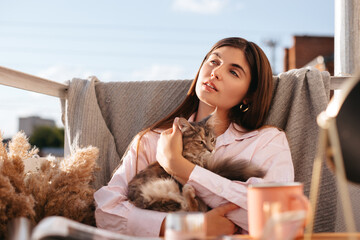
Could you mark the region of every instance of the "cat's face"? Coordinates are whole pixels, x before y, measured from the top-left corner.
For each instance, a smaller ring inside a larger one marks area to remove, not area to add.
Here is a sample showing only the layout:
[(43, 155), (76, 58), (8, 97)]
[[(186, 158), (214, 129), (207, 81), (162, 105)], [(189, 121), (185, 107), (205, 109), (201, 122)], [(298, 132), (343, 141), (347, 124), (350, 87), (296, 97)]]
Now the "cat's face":
[(183, 156), (190, 161), (201, 166), (204, 166), (204, 161), (207, 160), (203, 158), (207, 158), (211, 157), (215, 148), (216, 141), (216, 137), (213, 130), (211, 118), (207, 118), (199, 122), (189, 122), (184, 118), (179, 118), (179, 126), (182, 132), (183, 136)]

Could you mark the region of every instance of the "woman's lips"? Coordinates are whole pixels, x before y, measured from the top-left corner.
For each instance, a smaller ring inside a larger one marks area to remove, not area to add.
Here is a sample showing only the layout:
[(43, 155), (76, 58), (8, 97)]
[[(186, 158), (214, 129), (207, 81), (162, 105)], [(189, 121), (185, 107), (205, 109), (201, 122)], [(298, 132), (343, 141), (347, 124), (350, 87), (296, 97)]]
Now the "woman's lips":
[(218, 91), (216, 87), (213, 83), (209, 82), (204, 82), (203, 84), (204, 86), (209, 88), (217, 92)]

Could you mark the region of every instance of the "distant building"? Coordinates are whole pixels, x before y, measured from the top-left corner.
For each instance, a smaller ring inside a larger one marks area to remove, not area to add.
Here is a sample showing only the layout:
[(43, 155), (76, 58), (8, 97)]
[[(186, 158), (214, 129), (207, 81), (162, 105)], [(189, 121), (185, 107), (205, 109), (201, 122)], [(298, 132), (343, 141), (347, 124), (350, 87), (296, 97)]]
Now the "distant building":
[(291, 69), (300, 68), (306, 66), (313, 66), (323, 71), (326, 70), (332, 75), (334, 74), (334, 37), (314, 36), (293, 36), (293, 47), (285, 49), (284, 64), (284, 71), (287, 71)]
[(48, 119), (44, 119), (37, 116), (31, 116), (29, 117), (23, 117), (19, 118), (19, 131), (24, 131), (25, 135), (29, 137), (31, 136), (36, 127), (41, 126), (45, 126), (56, 127), (56, 124), (54, 120)]

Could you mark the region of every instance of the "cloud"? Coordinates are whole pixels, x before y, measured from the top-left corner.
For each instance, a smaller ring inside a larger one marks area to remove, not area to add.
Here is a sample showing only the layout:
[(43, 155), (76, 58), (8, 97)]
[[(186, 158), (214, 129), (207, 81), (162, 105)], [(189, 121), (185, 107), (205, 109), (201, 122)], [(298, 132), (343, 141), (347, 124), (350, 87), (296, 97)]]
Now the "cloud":
[[(96, 76), (99, 80), (103, 82), (116, 81), (120, 81), (124, 80), (129, 81), (157, 80), (179, 79), (183, 79), (185, 71), (183, 67), (177, 65), (159, 64), (154, 64), (147, 67), (132, 71), (131, 70), (125, 73), (121, 72), (111, 71), (107, 71), (95, 72), (84, 68), (60, 65), (55, 65), (43, 70), (38, 72), (36, 75), (40, 77), (63, 83), (74, 78), (80, 78), (87, 79), (91, 76)], [(39, 96), (38, 93), (29, 92), (28, 94), (34, 97)]]
[(55, 81), (62, 82), (64, 82), (73, 78), (81, 78), (86, 79), (91, 76), (95, 76), (101, 80), (102, 81), (107, 81), (114, 80), (114, 73), (113, 73), (109, 71), (100, 72), (96, 72), (80, 67), (75, 67), (60, 65), (55, 65), (41, 71), (37, 74), (37, 76)]
[(167, 80), (178, 79), (183, 78), (184, 74), (184, 70), (182, 67), (175, 65), (167, 65), (155, 64), (149, 67), (136, 71), (135, 71), (131, 74), (130, 78), (133, 80), (141, 81), (142, 80)]
[(173, 5), (173, 9), (177, 11), (184, 11), (197, 13), (202, 14), (216, 14), (222, 11), (225, 6), (227, 5), (228, 1), (229, 0), (174, 0)]

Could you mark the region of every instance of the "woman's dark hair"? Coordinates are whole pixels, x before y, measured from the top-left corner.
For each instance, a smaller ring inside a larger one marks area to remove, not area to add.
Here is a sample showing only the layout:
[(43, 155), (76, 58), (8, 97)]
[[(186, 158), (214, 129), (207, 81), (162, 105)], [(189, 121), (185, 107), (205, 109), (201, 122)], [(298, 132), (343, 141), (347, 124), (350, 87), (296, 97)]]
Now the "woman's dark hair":
[(233, 37), (223, 39), (217, 42), (206, 55), (193, 81), (186, 97), (182, 103), (171, 113), (161, 120), (150, 126), (151, 131), (157, 128), (170, 128), (175, 118), (179, 116), (189, 118), (193, 113), (197, 111), (199, 103), (199, 99), (195, 92), (195, 88), (199, 73), (204, 63), (215, 49), (227, 46), (239, 49), (243, 51), (250, 68), (251, 74), (251, 82), (247, 93), (245, 97), (248, 101), (249, 110), (243, 113), (240, 109), (240, 103), (239, 103), (231, 109), (228, 116), (230, 121), (236, 123), (249, 130), (253, 130), (262, 127), (265, 121), (270, 107), (272, 94), (273, 82), (271, 66), (265, 54), (259, 46), (242, 38)]

